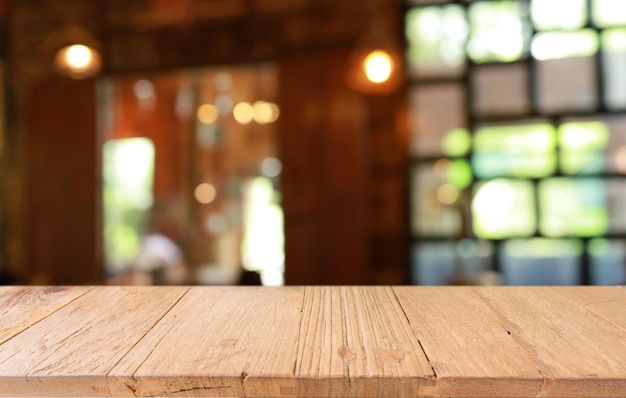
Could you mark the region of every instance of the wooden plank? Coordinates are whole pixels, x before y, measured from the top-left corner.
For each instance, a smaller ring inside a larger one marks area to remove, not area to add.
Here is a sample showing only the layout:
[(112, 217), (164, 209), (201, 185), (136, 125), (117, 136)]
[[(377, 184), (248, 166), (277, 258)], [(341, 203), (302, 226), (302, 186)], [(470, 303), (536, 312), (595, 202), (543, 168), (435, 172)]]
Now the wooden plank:
[(252, 287), (197, 287), (0, 288), (0, 327), (9, 337), (0, 344), (0, 396), (109, 396), (316, 397), (517, 396), (591, 397), (626, 396), (626, 335), (623, 322), (624, 288), (615, 287), (334, 287), (322, 286), (274, 288)]
[(0, 288), (0, 345), (24, 330), (30, 327), (90, 290), (88, 287), (39, 287), (9, 286)]
[(609, 286), (603, 287), (593, 286), (588, 286), (584, 287), (555, 287), (554, 291), (572, 300), (577, 304), (582, 306), (604, 320), (620, 327), (626, 331), (626, 288), (623, 286)]
[(417, 396), (421, 387), (434, 384), (432, 369), (417, 340), (413, 334), (392, 290), (388, 287), (306, 287), (303, 316), (300, 333), (298, 355), (295, 371), (300, 382), (299, 396), (350, 397), (369, 397), (392, 396), (396, 397)]
[[(176, 287), (159, 289), (147, 287), (99, 287), (88, 292), (0, 346), (0, 396), (95, 396), (110, 395), (111, 391), (107, 374), (124, 356), (164, 315), (185, 293), (189, 288)], [(132, 392), (125, 388), (126, 395)]]
[(470, 287), (414, 287), (404, 286), (393, 288), (416, 336), (419, 340), (436, 374), (437, 386), (421, 389), (425, 395), (466, 396), (535, 396), (543, 382), (543, 378), (539, 373), (537, 364), (509, 333), (509, 328)]
[(545, 381), (538, 395), (563, 397), (584, 396), (589, 397), (626, 396), (626, 338), (622, 328), (599, 317), (561, 294), (553, 287), (475, 288), (476, 292), (508, 323), (508, 327), (517, 343), (541, 365), (540, 369)]
[(296, 356), (304, 290), (298, 287), (271, 288), (267, 287), (193, 287), (177, 305), (117, 365), (109, 374), (110, 379), (123, 378), (137, 396), (172, 396), (177, 395), (247, 397), (280, 397), (297, 395), (297, 385), (293, 374)]

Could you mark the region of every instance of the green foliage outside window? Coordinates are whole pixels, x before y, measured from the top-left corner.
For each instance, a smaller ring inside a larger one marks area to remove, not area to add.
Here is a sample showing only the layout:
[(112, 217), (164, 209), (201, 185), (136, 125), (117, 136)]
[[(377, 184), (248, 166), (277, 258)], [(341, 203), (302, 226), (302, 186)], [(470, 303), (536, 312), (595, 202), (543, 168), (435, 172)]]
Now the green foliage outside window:
[(560, 166), (563, 173), (568, 175), (581, 174), (592, 174), (602, 172), (604, 168), (605, 159), (604, 152), (609, 140), (609, 132), (606, 124), (599, 122), (577, 122), (575, 123), (564, 123), (559, 128), (559, 143), (561, 151), (560, 162)]
[(609, 223), (609, 217), (607, 207), (606, 182), (598, 178), (579, 179), (561, 178), (551, 178), (539, 182), (539, 201), (541, 218), (540, 227), (541, 233), (549, 237), (572, 236), (590, 237), (600, 236), (608, 231)]
[(475, 2), (469, 6), (470, 37), (467, 48), (468, 56), (476, 62), (480, 63), (493, 61), (500, 62), (510, 62), (520, 59), (523, 55), (527, 46), (526, 27), (522, 18), (523, 10), (521, 1), (492, 1), (488, 2)]
[(554, 127), (549, 124), (534, 124), (532, 125), (485, 127), (478, 130), (475, 135), (474, 142), (474, 155), (472, 159), (475, 172), (477, 176), (482, 178), (505, 177), (545, 177), (551, 175), (556, 169), (556, 136)]
[(104, 241), (107, 266), (112, 271), (121, 271), (127, 265), (128, 261), (138, 253), (140, 246), (140, 240), (148, 224), (149, 210), (153, 202), (152, 191), (154, 168), (154, 147), (152, 141), (146, 138), (127, 138), (107, 142), (104, 147), (103, 156), (103, 175)]
[(407, 57), (409, 66), (415, 69), (457, 67), (465, 64), (465, 54), (464, 50), (468, 29), (464, 11), (462, 6), (453, 4), (440, 7), (428, 7), (414, 8), (408, 11), (405, 18), (406, 22), (406, 36), (408, 44)]

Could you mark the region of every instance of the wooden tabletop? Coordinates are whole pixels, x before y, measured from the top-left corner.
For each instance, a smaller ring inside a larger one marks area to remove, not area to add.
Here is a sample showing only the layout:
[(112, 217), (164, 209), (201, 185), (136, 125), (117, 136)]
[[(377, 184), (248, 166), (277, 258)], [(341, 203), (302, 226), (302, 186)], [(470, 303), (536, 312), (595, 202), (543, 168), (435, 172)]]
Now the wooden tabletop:
[(213, 397), (393, 397), (439, 396), (595, 397), (626, 396), (626, 288), (610, 287), (205, 287), (0, 287), (0, 396), (190, 396)]

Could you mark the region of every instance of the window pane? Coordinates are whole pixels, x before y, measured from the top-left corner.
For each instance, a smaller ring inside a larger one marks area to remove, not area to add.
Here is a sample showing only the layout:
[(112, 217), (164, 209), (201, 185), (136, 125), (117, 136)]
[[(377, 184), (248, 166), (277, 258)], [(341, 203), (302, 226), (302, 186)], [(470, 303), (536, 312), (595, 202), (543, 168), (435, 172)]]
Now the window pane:
[(626, 252), (623, 241), (600, 239), (594, 239), (589, 242), (588, 248), (590, 256), (590, 275), (591, 283), (595, 285), (603, 285), (624, 284), (626, 280), (625, 266), (623, 260), (626, 255)]
[(556, 158), (555, 149), (556, 141), (554, 127), (548, 124), (528, 124), (530, 125), (486, 127), (479, 129), (475, 135), (475, 148), (472, 160), (476, 175), (482, 178), (489, 178), (501, 176), (536, 177), (543, 177), (553, 174), (556, 168)]
[(536, 227), (535, 202), (534, 190), (531, 182), (520, 180), (497, 179), (485, 182), (480, 182), (476, 186), (472, 202), (473, 230), (478, 237), (486, 239), (497, 239), (511, 237), (529, 236), (535, 233)]
[[(578, 138), (582, 140), (589, 140), (588, 145), (596, 147), (583, 152), (579, 159), (576, 159), (576, 150), (566, 148), (563, 152), (564, 157), (571, 157), (567, 160), (563, 159), (563, 162), (570, 162), (571, 166), (578, 164), (584, 168), (577, 171), (581, 174), (584, 169), (598, 170), (597, 163), (597, 158), (601, 157), (602, 166), (598, 172), (602, 172), (626, 174), (626, 117), (618, 115), (605, 116), (597, 115), (592, 117), (578, 118), (566, 118), (562, 126), (580, 126), (586, 130), (579, 130), (581, 134)], [(601, 155), (596, 154), (589, 155), (589, 152), (593, 152), (596, 150), (602, 150)], [(602, 147), (603, 136), (606, 134), (608, 142)], [(593, 125), (598, 131), (590, 131), (589, 128), (593, 129)], [(575, 173), (577, 169), (573, 168), (570, 172)], [(589, 160), (581, 159), (588, 156)], [(572, 157), (567, 154), (572, 152)], [(566, 168), (564, 172), (571, 170)]]
[(626, 174), (626, 117), (620, 116), (603, 118), (609, 129), (610, 133), (609, 138), (609, 142), (605, 159), (607, 172)]
[(528, 82), (528, 73), (525, 65), (517, 64), (511, 64), (509, 65), (493, 65), (476, 67), (472, 74), (472, 83), (474, 94), (474, 99), (472, 104), (475, 112), (480, 115), (519, 114), (527, 113), (529, 109)]
[(463, 128), (459, 128), (450, 131), (446, 134), (443, 140), (443, 150), (444, 154), (448, 156), (453, 157), (463, 156), (467, 154), (471, 148), (472, 140), (471, 134), (468, 129)]
[(536, 59), (542, 61), (553, 59), (559, 59), (577, 57), (585, 57), (593, 55), (597, 52), (599, 43), (597, 33), (590, 29), (584, 29), (573, 32), (546, 32), (536, 34), (533, 40), (531, 50), (532, 56)]
[(412, 283), (424, 285), (444, 285), (458, 283), (477, 283), (481, 272), (491, 268), (491, 258), (494, 250), (492, 242), (465, 239), (459, 242), (448, 241), (444, 242), (428, 242), (415, 245), (413, 249), (413, 279)]
[(553, 178), (544, 180), (539, 183), (540, 225), (540, 230), (544, 235), (552, 237), (569, 236), (579, 236), (584, 237), (599, 236), (607, 232), (609, 224), (607, 206), (607, 192), (606, 181), (599, 179), (589, 179)]
[(606, 27), (626, 24), (626, 3), (622, 0), (592, 0), (593, 23), (600, 27)]
[(453, 0), (408, 0), (408, 4), (413, 5), (427, 4), (440, 3), (449, 3), (455, 1)]
[(602, 32), (603, 60), (604, 85), (605, 95), (605, 102), (608, 108), (613, 109), (617, 109), (626, 108), (626, 75), (623, 70), (626, 70), (626, 29), (611, 29)]
[(531, 3), (531, 12), (533, 23), (537, 30), (562, 29), (574, 29), (579, 28), (585, 25), (587, 20), (586, 4), (586, 0), (533, 0)]
[(449, 164), (447, 176), (447, 183), (459, 190), (466, 188), (470, 185), (473, 179), (473, 175), (470, 163), (467, 159), (453, 159)]
[(420, 156), (438, 156), (443, 154), (443, 149), (444, 140), (448, 134), (459, 128), (466, 127), (465, 96), (462, 86), (458, 84), (444, 84), (440, 85), (415, 87), (411, 90), (409, 98), (412, 137), (410, 150), (412, 154)]
[(522, 19), (524, 3), (515, 1), (492, 1), (490, 2), (479, 2), (471, 4), (469, 8), (469, 16), (471, 32), (468, 48), (468, 54), (476, 63), (493, 61), (506, 62), (514, 61), (521, 58), (527, 46), (527, 30)]
[(599, 173), (603, 171), (605, 167), (604, 151), (609, 140), (609, 132), (607, 126), (602, 122), (571, 122), (562, 124), (559, 128), (559, 143), (561, 151), (560, 166), (563, 173), (571, 175), (576, 174), (588, 174)]
[(622, 179), (607, 179), (608, 193), (609, 230), (611, 233), (618, 234), (626, 233), (626, 180)]
[(512, 285), (573, 285), (580, 284), (580, 256), (582, 252), (582, 242), (575, 240), (557, 240), (538, 238), (526, 240), (515, 240), (504, 242), (500, 254), (501, 266), (505, 284)]
[(460, 194), (458, 189), (447, 181), (451, 162), (446, 159), (442, 159), (434, 163), (421, 164), (414, 167), (412, 173), (412, 193), (411, 197), (412, 213), (412, 229), (415, 234), (429, 236), (455, 236), (459, 233), (462, 226), (461, 214), (456, 204)]
[(447, 285), (451, 280), (455, 270), (454, 242), (431, 242), (416, 245), (413, 250), (413, 270), (412, 275), (414, 284), (429, 285)]
[(130, 261), (139, 253), (141, 240), (149, 222), (149, 214), (153, 201), (153, 194), (155, 151), (153, 143), (150, 139), (141, 137), (110, 140), (104, 145), (103, 154), (103, 167), (104, 249), (108, 271), (112, 273), (123, 271)]
[(467, 23), (464, 10), (460, 5), (448, 5), (441, 7), (434, 6), (410, 9), (406, 14), (406, 36), (408, 44), (407, 53), (407, 59), (409, 67), (409, 72), (415, 76), (442, 76), (457, 75), (463, 73), (465, 62), (465, 54), (464, 49), (468, 31)]
[(537, 62), (537, 78), (536, 90), (538, 98), (537, 102), (540, 113), (551, 114), (570, 111), (587, 111), (595, 109), (597, 105), (596, 84), (596, 65), (593, 57), (580, 57), (578, 58), (558, 59)]
[(596, 86), (596, 65), (593, 55), (598, 51), (598, 36), (593, 30), (581, 30), (576, 32), (549, 32), (537, 34), (534, 39), (531, 51), (534, 58), (538, 60), (536, 64), (536, 87), (539, 110), (544, 113), (554, 113), (580, 110), (585, 111), (594, 109), (597, 105)]

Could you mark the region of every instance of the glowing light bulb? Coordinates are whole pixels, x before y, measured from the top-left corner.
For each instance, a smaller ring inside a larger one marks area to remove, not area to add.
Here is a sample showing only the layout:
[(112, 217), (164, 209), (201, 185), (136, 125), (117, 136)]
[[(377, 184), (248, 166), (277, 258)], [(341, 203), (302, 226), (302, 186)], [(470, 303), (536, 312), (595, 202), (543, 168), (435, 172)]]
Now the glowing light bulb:
[(382, 83), (388, 80), (392, 74), (393, 64), (391, 57), (384, 51), (380, 50), (374, 50), (364, 60), (363, 64), (367, 78), (374, 83)]
[(66, 46), (58, 51), (55, 57), (55, 62), (58, 69), (73, 78), (79, 79), (94, 75), (100, 70), (101, 62), (100, 56), (96, 50), (87, 46), (80, 44), (76, 44), (74, 45)]
[(67, 63), (72, 67), (77, 68), (83, 68), (87, 67), (90, 63), (92, 59), (92, 52), (87, 46), (81, 45), (72, 45), (67, 49), (66, 56)]

